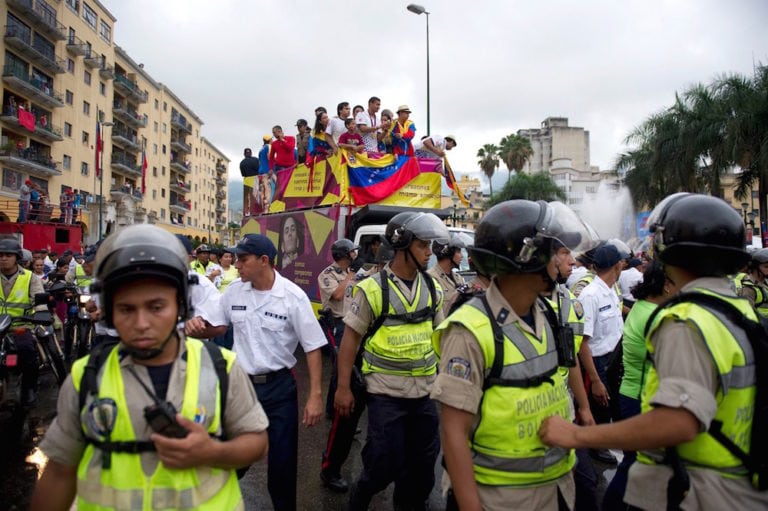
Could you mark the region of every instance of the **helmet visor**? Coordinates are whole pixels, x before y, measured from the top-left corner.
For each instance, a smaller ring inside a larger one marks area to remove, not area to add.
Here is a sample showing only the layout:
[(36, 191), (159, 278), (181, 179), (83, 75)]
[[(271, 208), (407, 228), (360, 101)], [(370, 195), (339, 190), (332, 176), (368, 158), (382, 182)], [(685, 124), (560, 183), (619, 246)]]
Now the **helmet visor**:
[(411, 232), (415, 238), (425, 241), (436, 241), (443, 244), (447, 244), (451, 238), (447, 226), (437, 216), (431, 213), (419, 213), (404, 224), (402, 228)]
[(543, 220), (538, 229), (540, 235), (554, 239), (572, 251), (581, 252), (594, 248), (600, 239), (594, 229), (578, 217), (574, 211), (561, 202), (550, 202)]

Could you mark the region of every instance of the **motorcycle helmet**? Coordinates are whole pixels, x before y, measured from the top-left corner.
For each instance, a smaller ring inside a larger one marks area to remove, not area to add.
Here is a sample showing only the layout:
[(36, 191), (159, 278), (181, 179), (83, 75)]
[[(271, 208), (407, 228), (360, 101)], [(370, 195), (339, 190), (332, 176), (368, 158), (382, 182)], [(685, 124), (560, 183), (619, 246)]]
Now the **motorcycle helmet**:
[(404, 212), (396, 215), (391, 219), (387, 225), (385, 232), (385, 239), (395, 251), (408, 249), (413, 241), (417, 239), (424, 241), (436, 241), (444, 243), (448, 243), (450, 237), (448, 229), (442, 221), (435, 215), (431, 213), (415, 212)]
[(356, 250), (359, 250), (360, 247), (354, 244), (350, 239), (342, 238), (333, 243), (331, 247), (331, 253), (334, 261), (338, 261), (344, 258), (350, 258), (350, 253)]

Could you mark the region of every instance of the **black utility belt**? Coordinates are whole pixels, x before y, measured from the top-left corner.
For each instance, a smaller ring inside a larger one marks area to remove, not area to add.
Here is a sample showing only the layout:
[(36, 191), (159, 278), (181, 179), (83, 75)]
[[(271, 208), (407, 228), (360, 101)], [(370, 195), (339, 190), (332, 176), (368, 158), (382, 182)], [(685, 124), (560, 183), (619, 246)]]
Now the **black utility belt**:
[(291, 370), (287, 368), (284, 368), (276, 371), (263, 374), (255, 375), (248, 375), (253, 384), (264, 384), (269, 383), (288, 374), (291, 374)]

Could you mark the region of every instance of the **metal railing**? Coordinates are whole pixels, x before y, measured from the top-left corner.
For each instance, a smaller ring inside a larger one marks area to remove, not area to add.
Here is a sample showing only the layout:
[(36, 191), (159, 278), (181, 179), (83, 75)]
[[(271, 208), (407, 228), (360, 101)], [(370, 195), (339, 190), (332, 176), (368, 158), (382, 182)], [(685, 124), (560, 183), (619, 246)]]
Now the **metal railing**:
[(3, 69), (3, 76), (12, 76), (25, 82), (41, 92), (43, 94), (59, 102), (62, 102), (62, 98), (61, 94), (54, 91), (50, 85), (37, 78), (30, 78), (28, 72), (23, 67), (12, 64), (6, 64)]

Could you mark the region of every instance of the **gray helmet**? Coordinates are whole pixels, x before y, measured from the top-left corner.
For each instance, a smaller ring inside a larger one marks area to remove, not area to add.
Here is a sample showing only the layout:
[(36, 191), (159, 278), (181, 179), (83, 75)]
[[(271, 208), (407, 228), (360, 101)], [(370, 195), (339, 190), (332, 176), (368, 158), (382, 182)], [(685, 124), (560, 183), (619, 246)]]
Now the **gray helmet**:
[(209, 246), (205, 244), (202, 244), (198, 246), (196, 250), (196, 254), (205, 253), (211, 253), (211, 250)]
[(456, 249), (464, 249), (471, 245), (471, 241), (468, 236), (464, 236), (462, 232), (457, 234), (453, 235), (448, 243), (442, 243), (438, 241), (434, 241), (432, 245), (432, 251), (438, 259), (453, 258)]
[(26, 249), (22, 249), (22, 257), (20, 263), (25, 266), (31, 263), (33, 259), (33, 257), (32, 252)]
[(186, 319), (191, 312), (188, 302), (188, 257), (182, 244), (174, 235), (163, 229), (149, 224), (136, 224), (124, 228), (106, 238), (100, 246), (96, 255), (94, 275), (99, 284), (104, 315), (108, 326), (112, 326), (112, 306), (113, 296), (116, 289), (132, 280), (143, 277), (160, 278), (174, 285), (178, 289), (179, 315), (181, 320)]
[(760, 264), (768, 263), (768, 248), (762, 248), (758, 249), (751, 253), (751, 259), (752, 263), (756, 266)]
[(443, 222), (435, 215), (431, 213), (413, 212), (404, 212), (396, 215), (391, 219), (387, 225), (385, 232), (385, 239), (395, 251), (408, 249), (414, 240), (448, 242), (450, 238), (449, 231)]
[(333, 243), (331, 249), (332, 256), (334, 261), (338, 261), (344, 258), (349, 257), (351, 252), (359, 249), (360, 247), (354, 244), (350, 239), (342, 238)]
[(0, 240), (0, 253), (9, 253), (17, 255), (17, 262), (20, 262), (23, 257), (22, 248), (18, 241), (14, 238), (4, 238)]
[(385, 264), (390, 262), (394, 257), (394, 251), (387, 241), (382, 241), (377, 250), (375, 257), (375, 262), (378, 264)]

